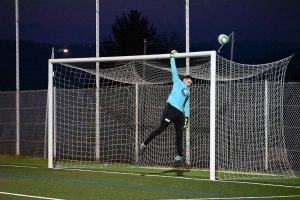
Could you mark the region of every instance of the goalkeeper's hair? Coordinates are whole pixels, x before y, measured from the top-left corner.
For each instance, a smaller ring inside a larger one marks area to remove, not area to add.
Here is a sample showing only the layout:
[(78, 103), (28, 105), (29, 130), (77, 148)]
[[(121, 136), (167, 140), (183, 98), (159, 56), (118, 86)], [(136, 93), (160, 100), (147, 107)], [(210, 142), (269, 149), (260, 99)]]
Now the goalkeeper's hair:
[(194, 82), (194, 78), (193, 77), (189, 75), (185, 75), (182, 79), (182, 80), (187, 79), (192, 79), (190, 80)]

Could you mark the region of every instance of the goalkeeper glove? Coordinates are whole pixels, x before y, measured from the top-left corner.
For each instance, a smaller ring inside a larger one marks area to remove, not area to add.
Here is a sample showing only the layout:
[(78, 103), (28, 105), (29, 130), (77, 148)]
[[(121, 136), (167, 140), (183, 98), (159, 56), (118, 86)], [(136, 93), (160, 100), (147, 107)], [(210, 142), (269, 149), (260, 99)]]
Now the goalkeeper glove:
[(184, 125), (184, 129), (189, 128), (190, 124), (189, 119), (188, 117), (185, 117)]
[(177, 52), (177, 50), (172, 50), (170, 54), (170, 58), (174, 58), (174, 57)]

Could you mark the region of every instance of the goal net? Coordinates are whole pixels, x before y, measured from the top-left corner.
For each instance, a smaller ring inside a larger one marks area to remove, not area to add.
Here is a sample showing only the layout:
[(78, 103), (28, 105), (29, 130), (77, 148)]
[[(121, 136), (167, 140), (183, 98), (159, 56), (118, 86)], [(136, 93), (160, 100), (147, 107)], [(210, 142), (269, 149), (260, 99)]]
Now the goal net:
[[(142, 158), (137, 157), (140, 145), (153, 130), (159, 125), (162, 112), (166, 104), (166, 100), (172, 88), (172, 79), (169, 54), (156, 55), (117, 57), (62, 59), (49, 59), (49, 107), (49, 146), (48, 153), (49, 167), (73, 167), (77, 168), (108, 167), (151, 167), (168, 169), (173, 167), (176, 154), (175, 139), (175, 130), (172, 124), (166, 130), (147, 145), (147, 149)], [(191, 127), (184, 135), (184, 158), (187, 165), (195, 170), (210, 170), (210, 179), (220, 178), (224, 179), (235, 178), (294, 177), (293, 173), (290, 168), (285, 144), (283, 128), (283, 91), (285, 71), (291, 57), (272, 63), (257, 65), (248, 65), (231, 62), (212, 52), (177, 53), (176, 58), (177, 69), (180, 77), (184, 76), (188, 68), (189, 74), (196, 79), (191, 87), (190, 114)]]

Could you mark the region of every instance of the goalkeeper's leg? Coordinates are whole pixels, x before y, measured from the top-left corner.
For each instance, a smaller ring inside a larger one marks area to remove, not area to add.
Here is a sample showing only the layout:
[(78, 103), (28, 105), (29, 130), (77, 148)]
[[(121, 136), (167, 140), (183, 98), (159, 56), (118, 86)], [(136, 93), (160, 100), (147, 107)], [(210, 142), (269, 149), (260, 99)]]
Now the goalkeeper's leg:
[(175, 127), (176, 131), (176, 142), (177, 152), (177, 156), (175, 157), (175, 161), (182, 167), (186, 166), (183, 160), (182, 154), (183, 150), (183, 146), (182, 142), (183, 134), (184, 121), (184, 117), (183, 116), (181, 117), (175, 121), (174, 122)]
[(139, 156), (142, 156), (146, 150), (146, 145), (152, 141), (156, 136), (160, 134), (168, 127), (169, 123), (170, 122), (162, 121), (159, 127), (151, 133), (145, 141), (146, 142), (142, 143), (139, 151)]
[(162, 133), (175, 118), (176, 116), (173, 115), (173, 111), (175, 108), (168, 104), (165, 108), (162, 114), (161, 121), (161, 122), (158, 128), (151, 133), (144, 142), (143, 144), (142, 142), (139, 152), (139, 156), (142, 156), (146, 150), (146, 145), (152, 141), (156, 136)]

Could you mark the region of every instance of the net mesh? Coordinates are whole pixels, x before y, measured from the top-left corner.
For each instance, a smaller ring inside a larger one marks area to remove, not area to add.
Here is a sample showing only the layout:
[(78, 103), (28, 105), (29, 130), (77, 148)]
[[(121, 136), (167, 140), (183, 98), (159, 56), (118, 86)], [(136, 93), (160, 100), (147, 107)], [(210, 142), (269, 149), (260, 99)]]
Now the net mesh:
[[(96, 110), (96, 63), (89, 63), (55, 64), (53, 81), (54, 91), (54, 112), (53, 116), (54, 124), (54, 156), (55, 166), (72, 167), (94, 167), (135, 166), (139, 162), (148, 167), (171, 168), (174, 164), (174, 158), (176, 154), (175, 139), (175, 130), (172, 124), (166, 130), (147, 145), (147, 149), (142, 158), (138, 158), (138, 147), (158, 125), (168, 96), (172, 88), (172, 78), (169, 59), (157, 60), (125, 61), (100, 62), (99, 111)], [(283, 131), (283, 92), (285, 71), (291, 57), (272, 63), (256, 65), (236, 64), (217, 55), (216, 94), (216, 166), (217, 176), (224, 179), (233, 178), (280, 177), (293, 177), (287, 156)], [(196, 170), (208, 170), (209, 166), (210, 144), (210, 69), (211, 65), (209, 56), (190, 58), (190, 75), (195, 78), (191, 91), (191, 125), (189, 138), (184, 133), (184, 151), (187, 164)], [(186, 73), (186, 59), (177, 58), (176, 62), (179, 76), (183, 77)], [(99, 112), (99, 122), (96, 119), (96, 112)], [(96, 131), (99, 124), (99, 138)]]

